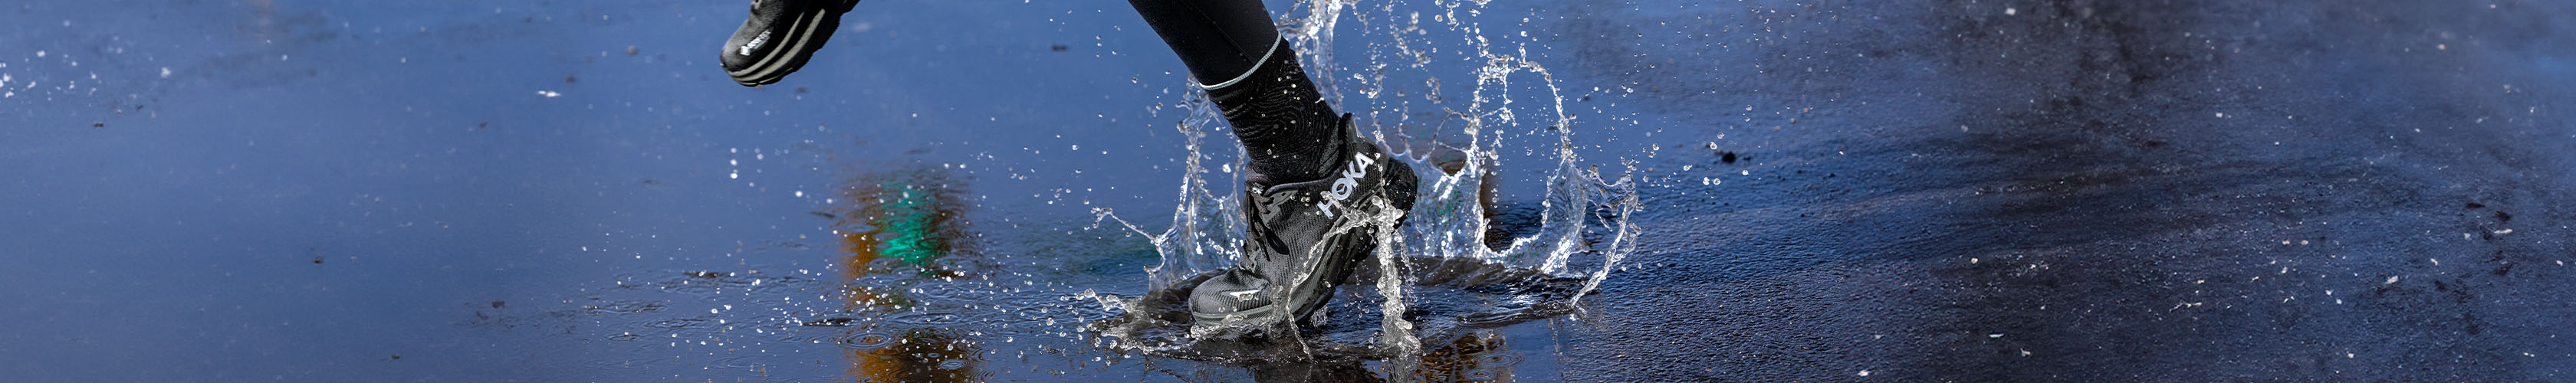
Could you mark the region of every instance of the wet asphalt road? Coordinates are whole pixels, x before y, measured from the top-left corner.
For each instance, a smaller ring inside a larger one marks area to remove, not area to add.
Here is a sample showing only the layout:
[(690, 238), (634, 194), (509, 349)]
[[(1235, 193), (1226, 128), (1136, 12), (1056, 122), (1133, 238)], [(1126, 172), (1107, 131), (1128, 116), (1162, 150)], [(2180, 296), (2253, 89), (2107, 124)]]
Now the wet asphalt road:
[[(2576, 183), (2576, 4), (2551, 1), (1984, 1), (1879, 3), (1757, 1), (1493, 3), (1490, 36), (1532, 33), (1529, 56), (1559, 77), (1588, 163), (1635, 162), (1642, 185), (1644, 246), (1589, 299), (1587, 313), (1505, 330), (1522, 356), (1514, 381), (2576, 381), (2575, 259)], [(0, 367), (32, 381), (469, 381), (818, 380), (873, 373), (835, 346), (796, 350), (790, 341), (647, 342), (626, 331), (664, 330), (673, 339), (749, 338), (706, 323), (799, 321), (842, 302), (743, 304), (802, 297), (819, 283), (691, 295), (634, 292), (627, 286), (703, 281), (683, 271), (726, 270), (732, 284), (813, 268), (803, 279), (843, 278), (831, 214), (869, 209), (823, 199), (884, 169), (954, 168), (994, 274), (1036, 284), (1012, 299), (1038, 300), (1088, 289), (1133, 294), (1152, 253), (1120, 234), (1086, 231), (1093, 206), (1138, 215), (1169, 211), (1177, 172), (1180, 65), (1121, 3), (869, 2), (820, 60), (847, 64), (756, 91), (730, 85), (704, 56), (738, 20), (739, 4), (584, 2), (313, 3), (257, 1), (34, 3), (0, 6), (0, 196), (0, 266), (19, 278), (0, 298)], [(1073, 320), (1035, 325), (1013, 331), (973, 327), (921, 339), (985, 339), (984, 379), (1241, 380), (1242, 374), (1187, 375), (1182, 361), (1090, 365), (1098, 351), (1029, 356), (1028, 350), (1081, 349)], [(1340, 73), (1359, 73), (1372, 39), (1344, 36)]]
[(1575, 42), (1581, 73), (1631, 84), (1667, 124), (1698, 133), (1693, 142), (1672, 143), (1659, 167), (1693, 164), (1720, 172), (1721, 186), (1680, 185), (1648, 196), (1646, 255), (1604, 289), (1614, 298), (1568, 352), (1612, 357), (1573, 361), (1569, 378), (1635, 381), (2564, 381), (2576, 378), (2575, 248), (2570, 245), (2576, 170), (2576, 88), (2576, 4), (2543, 1), (2455, 2), (1945, 1), (1898, 4), (1635, 5), (1630, 9), (1589, 1), (1600, 17), (1557, 27)]

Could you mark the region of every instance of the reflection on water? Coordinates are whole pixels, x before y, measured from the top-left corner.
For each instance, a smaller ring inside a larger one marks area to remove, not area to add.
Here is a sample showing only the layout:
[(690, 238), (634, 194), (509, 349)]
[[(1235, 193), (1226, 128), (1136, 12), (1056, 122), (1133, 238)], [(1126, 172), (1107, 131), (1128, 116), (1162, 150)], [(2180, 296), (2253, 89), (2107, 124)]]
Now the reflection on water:
[(835, 230), (840, 235), (843, 249), (850, 254), (843, 261), (844, 271), (853, 278), (869, 274), (891, 272), (899, 268), (930, 277), (958, 277), (960, 272), (937, 262), (952, 253), (968, 251), (962, 222), (958, 221), (964, 207), (962, 185), (953, 184), (940, 168), (921, 167), (858, 176), (840, 191), (838, 200), (848, 204), (838, 208)]
[(1463, 336), (1418, 355), (1418, 363), (1406, 374), (1389, 374), (1382, 376), (1379, 370), (1391, 367), (1383, 364), (1373, 367), (1358, 360), (1320, 361), (1297, 363), (1263, 363), (1250, 366), (1255, 381), (1263, 383), (1330, 382), (1384, 382), (1391, 376), (1399, 380), (1435, 383), (1512, 383), (1512, 367), (1523, 359), (1509, 350), (1502, 335), (1491, 331), (1481, 331)]
[(1440, 348), (1431, 350), (1422, 357), (1422, 362), (1416, 372), (1416, 377), (1426, 382), (1512, 382), (1511, 368), (1521, 360), (1521, 356), (1514, 354), (1506, 347), (1504, 338), (1498, 333), (1486, 331), (1463, 336)]
[(834, 227), (846, 255), (839, 262), (845, 286), (841, 291), (844, 313), (851, 315), (806, 322), (810, 326), (846, 326), (837, 337), (849, 364), (846, 377), (858, 382), (963, 382), (980, 380), (981, 351), (977, 343), (957, 334), (958, 329), (911, 325), (881, 320), (920, 306), (910, 286), (929, 279), (948, 280), (970, 276), (968, 264), (953, 258), (971, 257), (972, 247), (962, 219), (964, 190), (939, 168), (916, 166), (857, 176), (841, 189), (834, 200), (847, 203), (821, 215), (838, 217)]
[(889, 334), (855, 327), (846, 331), (852, 335), (843, 342), (844, 356), (851, 364), (847, 371), (850, 380), (861, 382), (960, 382), (981, 381), (981, 376), (977, 370), (983, 363), (980, 350), (973, 343), (941, 330), (921, 328), (909, 329)]

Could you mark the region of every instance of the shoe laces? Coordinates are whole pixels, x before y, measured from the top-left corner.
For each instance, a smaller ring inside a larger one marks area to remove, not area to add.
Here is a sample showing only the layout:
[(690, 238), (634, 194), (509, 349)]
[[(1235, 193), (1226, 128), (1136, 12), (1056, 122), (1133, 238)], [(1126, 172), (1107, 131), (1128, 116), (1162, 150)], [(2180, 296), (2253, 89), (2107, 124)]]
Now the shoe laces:
[(1253, 190), (1248, 189), (1243, 192), (1247, 207), (1246, 212), (1248, 230), (1252, 237), (1246, 240), (1257, 240), (1270, 251), (1264, 253), (1265, 258), (1274, 254), (1286, 254), (1289, 247), (1265, 222), (1265, 217), (1273, 213)]

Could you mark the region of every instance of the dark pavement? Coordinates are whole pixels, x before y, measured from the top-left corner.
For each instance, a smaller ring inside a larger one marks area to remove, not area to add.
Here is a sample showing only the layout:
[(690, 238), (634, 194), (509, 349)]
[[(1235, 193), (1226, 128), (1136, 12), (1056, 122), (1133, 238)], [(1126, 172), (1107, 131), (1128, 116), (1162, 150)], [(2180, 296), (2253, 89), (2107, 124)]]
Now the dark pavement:
[[(1627, 381), (2557, 381), (2576, 379), (2576, 269), (2570, 269), (2576, 144), (2575, 91), (2576, 6), (2561, 2), (1948, 1), (1914, 4), (1586, 5), (1600, 14), (1558, 26), (1585, 75), (1639, 88), (1631, 100), (1694, 139), (1667, 147), (1665, 169), (1687, 163), (1706, 169), (1672, 174), (1670, 192), (1648, 192), (1646, 254), (1605, 288), (1608, 300), (1567, 352), (1604, 357), (1573, 360), (1569, 377)], [(1750, 158), (1725, 164), (1717, 150)], [(1725, 179), (1720, 186), (1699, 186), (1701, 176)]]

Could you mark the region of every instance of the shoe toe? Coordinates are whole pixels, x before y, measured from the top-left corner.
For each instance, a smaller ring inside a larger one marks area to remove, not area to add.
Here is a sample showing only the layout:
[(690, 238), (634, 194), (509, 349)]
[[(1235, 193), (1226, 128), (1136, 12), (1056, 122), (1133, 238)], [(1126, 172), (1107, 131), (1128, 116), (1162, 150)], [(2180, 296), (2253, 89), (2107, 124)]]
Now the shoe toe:
[(744, 47), (764, 32), (747, 22), (743, 29), (735, 34), (726, 42), (720, 55), (720, 62), (724, 69), (730, 72), (736, 72), (744, 70), (757, 61), (759, 52), (744, 49)]
[(1228, 273), (1202, 283), (1193, 291), (1189, 301), (1189, 307), (1194, 314), (1205, 315), (1222, 315), (1238, 313), (1270, 305), (1269, 298), (1260, 293), (1262, 284), (1257, 281), (1250, 281), (1236, 273)]
[(760, 78), (754, 75), (762, 72), (752, 70), (765, 61), (771, 60), (777, 41), (778, 33), (772, 30), (774, 26), (768, 19), (754, 18), (746, 21), (726, 42), (720, 54), (719, 62), (723, 68), (733, 79), (746, 85), (755, 85), (774, 82), (776, 78)]

